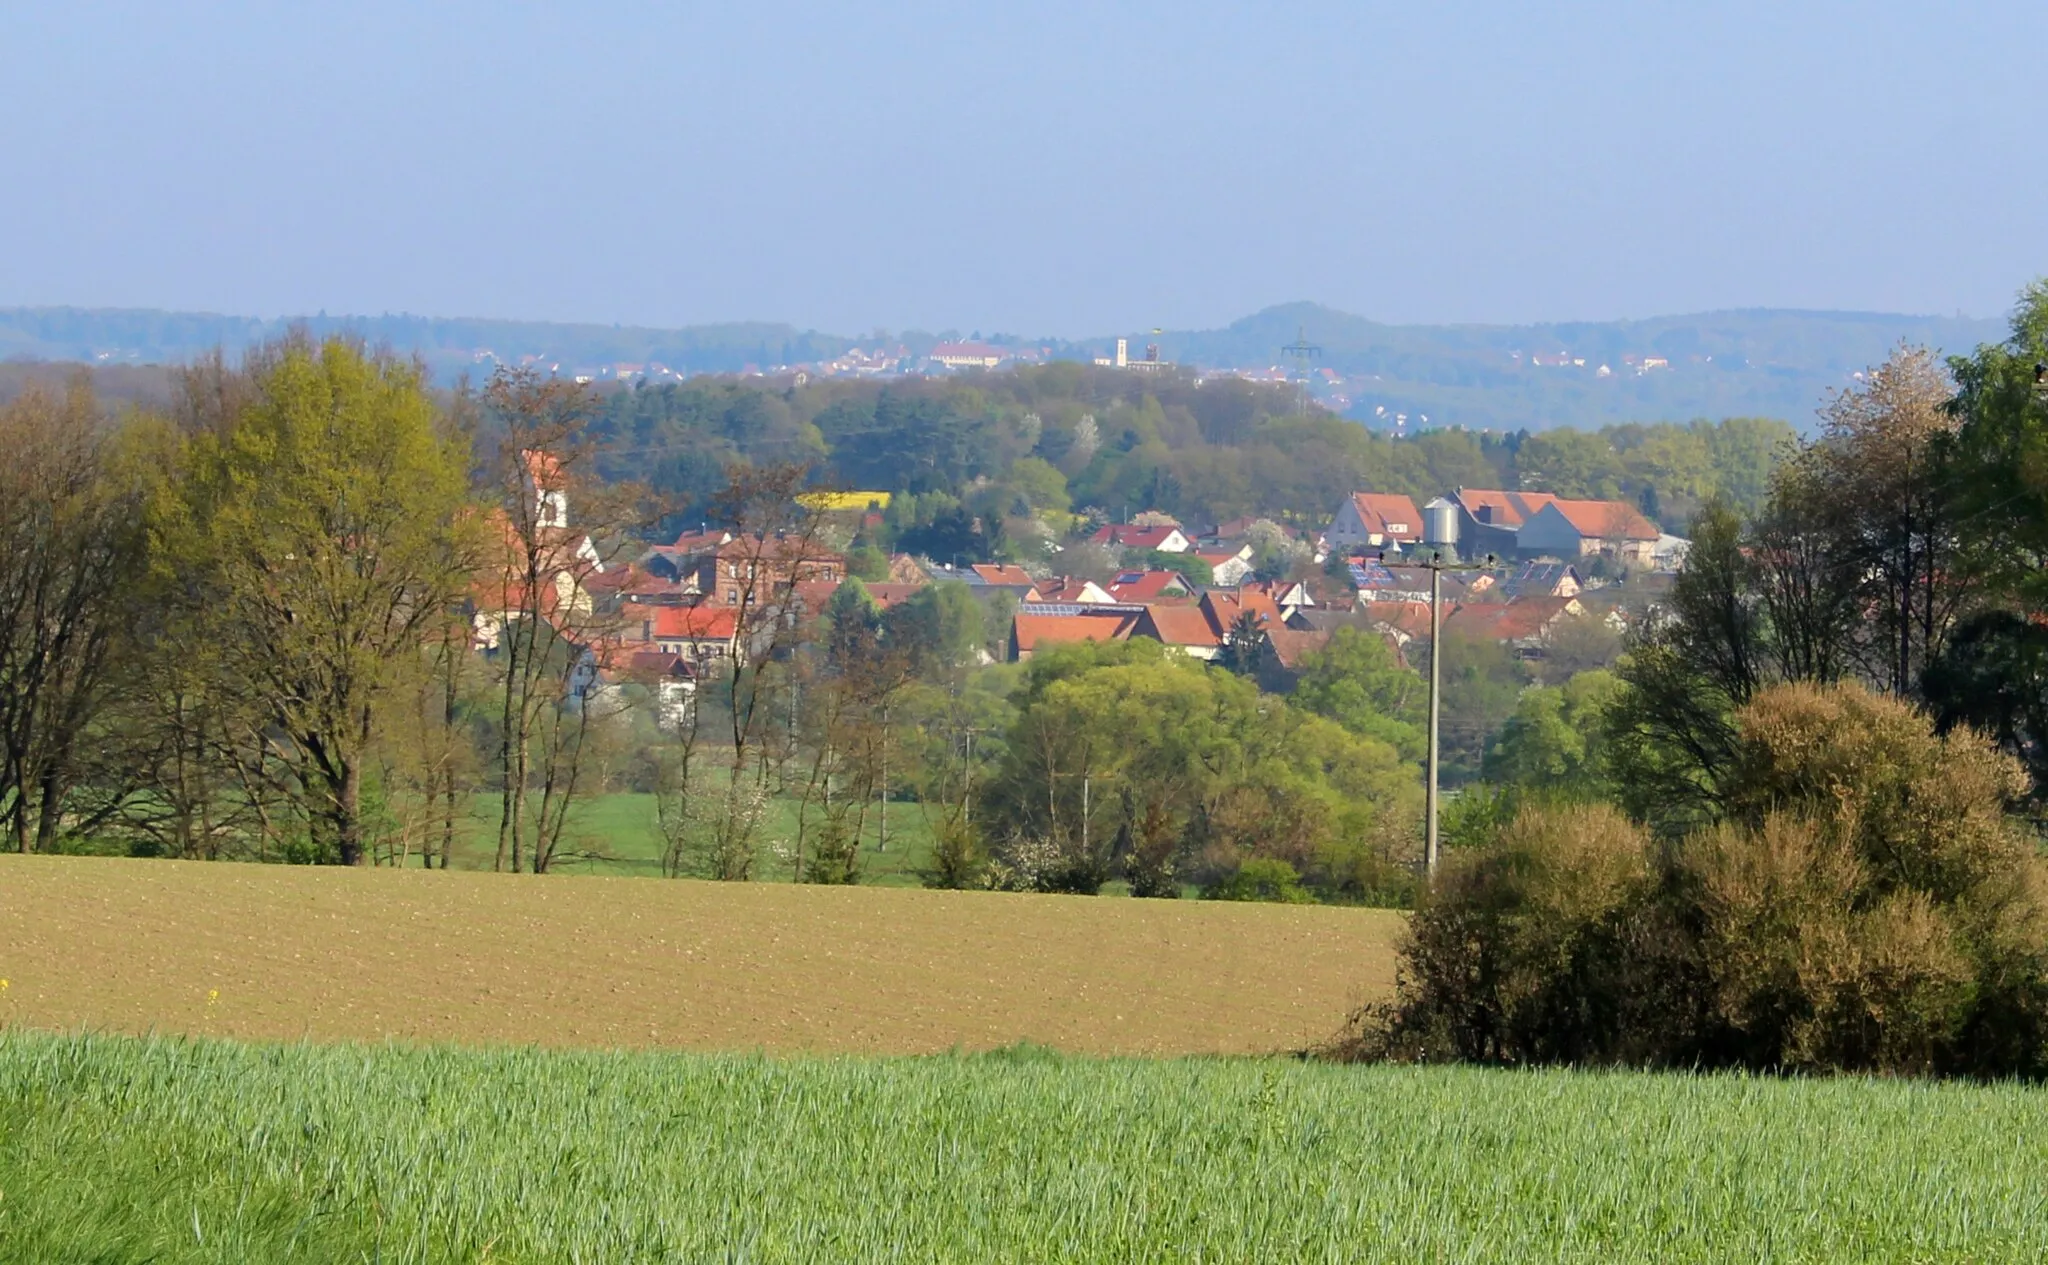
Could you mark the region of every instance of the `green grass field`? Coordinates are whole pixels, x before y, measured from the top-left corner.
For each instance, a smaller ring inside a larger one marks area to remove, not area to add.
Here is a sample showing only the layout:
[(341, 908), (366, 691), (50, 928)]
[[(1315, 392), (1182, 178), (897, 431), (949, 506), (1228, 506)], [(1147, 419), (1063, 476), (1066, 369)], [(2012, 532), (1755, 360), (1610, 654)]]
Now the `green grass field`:
[[(659, 876), (663, 845), (658, 828), (654, 795), (613, 791), (582, 798), (572, 810), (563, 860), (558, 864), (564, 872), (623, 875)], [(861, 848), (861, 883), (873, 886), (920, 886), (932, 851), (932, 833), (921, 806), (912, 802), (894, 802), (889, 807), (887, 848), (882, 847), (877, 813), (869, 813)], [(760, 877), (775, 882), (793, 878), (793, 842), (796, 836), (798, 805), (794, 798), (780, 797), (770, 800), (760, 831)], [(474, 796), (468, 831), (457, 839), (456, 867), (489, 870), (493, 859), (500, 802), (494, 793)]]
[(13, 1032), (0, 1034), (0, 1259), (29, 1261), (1333, 1261), (2018, 1261), (2048, 1258), (2048, 1094), (2022, 1087), (1334, 1066), (1256, 1060), (1090, 1061), (1030, 1053), (882, 1060), (248, 1045)]

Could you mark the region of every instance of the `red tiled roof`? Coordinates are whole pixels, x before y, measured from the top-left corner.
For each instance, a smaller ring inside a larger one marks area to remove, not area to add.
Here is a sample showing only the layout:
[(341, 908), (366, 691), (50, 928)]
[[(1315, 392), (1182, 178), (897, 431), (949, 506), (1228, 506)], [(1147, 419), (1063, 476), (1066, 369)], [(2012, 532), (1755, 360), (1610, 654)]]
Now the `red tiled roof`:
[(1191, 596), (1194, 588), (1180, 573), (1174, 571), (1125, 572), (1105, 588), (1120, 602), (1142, 604), (1155, 601), (1168, 595), (1164, 590), (1177, 586)]
[(1556, 619), (1573, 611), (1582, 609), (1575, 598), (1529, 597), (1503, 604), (1463, 605), (1444, 618), (1444, 630), (1475, 638), (1499, 641), (1518, 641), (1537, 636)]
[(695, 531), (684, 531), (673, 544), (664, 548), (685, 555), (706, 552), (715, 549), (731, 540), (731, 534), (723, 529), (702, 529)]
[(1212, 589), (1205, 593), (1201, 601), (1201, 607), (1220, 631), (1227, 633), (1240, 615), (1249, 612), (1258, 618), (1263, 627), (1279, 627), (1284, 623), (1280, 610), (1270, 597), (1255, 590), (1240, 589), (1235, 592)]
[(738, 610), (728, 607), (714, 606), (653, 605), (629, 602), (621, 604), (621, 616), (628, 634), (639, 640), (644, 628), (656, 639), (677, 639), (702, 641), (731, 639), (738, 627)]
[[(1472, 518), (1487, 525), (1511, 529), (1518, 528), (1526, 519), (1557, 499), (1553, 494), (1538, 492), (1511, 492), (1495, 490), (1459, 489), (1455, 497)], [(1481, 510), (1490, 510), (1490, 516), (1482, 515)]]
[(1215, 648), (1223, 644), (1223, 633), (1214, 627), (1208, 615), (1199, 607), (1166, 605), (1147, 605), (1137, 630), (1138, 635), (1151, 635), (1166, 645), (1174, 646)]
[(1129, 638), (1140, 617), (1135, 612), (1115, 611), (1098, 614), (1054, 615), (1019, 613), (1013, 617), (1012, 637), (1019, 654), (1030, 654), (1040, 645), (1081, 642), (1123, 641)]
[(1659, 534), (1657, 527), (1632, 506), (1624, 502), (1599, 500), (1573, 500), (1557, 499), (1551, 503), (1583, 537), (1601, 539), (1656, 540)]
[(1422, 518), (1412, 499), (1404, 495), (1355, 492), (1351, 499), (1362, 521), (1370, 532), (1404, 541), (1420, 541), (1422, 534)]
[(1291, 671), (1299, 667), (1304, 656), (1327, 647), (1332, 635), (1330, 631), (1299, 630), (1278, 626), (1266, 628), (1266, 637), (1276, 659), (1282, 667)]
[[(1390, 629), (1406, 637), (1428, 637), (1430, 630), (1430, 618), (1429, 603), (1417, 601), (1375, 601), (1364, 609), (1374, 627)], [(1454, 605), (1447, 605), (1447, 612), (1453, 613), (1459, 608)]]
[(1011, 564), (973, 564), (969, 569), (985, 582), (992, 585), (1030, 587), (1036, 582), (1022, 567)]

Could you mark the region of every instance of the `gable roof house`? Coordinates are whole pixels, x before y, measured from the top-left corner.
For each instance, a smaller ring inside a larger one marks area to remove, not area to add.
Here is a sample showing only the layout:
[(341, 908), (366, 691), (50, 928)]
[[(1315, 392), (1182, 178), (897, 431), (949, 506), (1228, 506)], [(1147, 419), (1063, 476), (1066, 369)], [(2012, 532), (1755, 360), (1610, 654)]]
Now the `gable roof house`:
[(1584, 616), (1586, 610), (1576, 597), (1528, 597), (1504, 604), (1462, 606), (1444, 617), (1445, 633), (1457, 633), (1474, 639), (1498, 641), (1507, 645), (1520, 657), (1527, 659), (1542, 658), (1549, 633), (1560, 621)]
[(1195, 587), (1177, 571), (1127, 571), (1120, 574), (1106, 587), (1116, 602), (1128, 604), (1149, 604), (1163, 599), (1192, 598), (1195, 594)]
[(967, 566), (957, 576), (976, 591), (977, 595), (986, 597), (997, 591), (1007, 592), (1022, 602), (1039, 601), (1035, 580), (1022, 568), (1013, 564), (980, 563)]
[(1423, 535), (1423, 518), (1411, 499), (1405, 495), (1356, 492), (1341, 502), (1324, 536), (1330, 546), (1381, 549), (1396, 553), (1406, 546), (1419, 543)]
[(1493, 586), (1503, 601), (1533, 596), (1570, 597), (1579, 595), (1584, 587), (1576, 568), (1568, 563), (1531, 561)]
[(1189, 555), (1199, 559), (1210, 567), (1213, 583), (1220, 586), (1233, 587), (1243, 582), (1254, 571), (1250, 559), (1251, 550), (1248, 545), (1237, 552), (1196, 552)]
[(1518, 532), (1517, 546), (1522, 554), (1569, 558), (1603, 555), (1649, 565), (1653, 562), (1660, 535), (1658, 528), (1632, 506), (1620, 501), (1553, 499), (1527, 518)]
[(1269, 693), (1287, 694), (1292, 692), (1298, 683), (1304, 670), (1306, 656), (1326, 648), (1334, 633), (1329, 630), (1301, 630), (1283, 627), (1265, 629), (1265, 649), (1259, 660), (1257, 677), (1260, 688)]
[(1089, 642), (1127, 641), (1141, 617), (1140, 612), (1123, 609), (1088, 611), (1070, 609), (1061, 613), (1041, 613), (1020, 609), (1012, 620), (1008, 659), (1014, 662), (1028, 661), (1038, 650), (1049, 645)]
[(1132, 524), (1111, 524), (1098, 529), (1089, 539), (1094, 544), (1147, 552), (1161, 552), (1178, 553), (1191, 551), (1192, 543), (1181, 529), (1170, 525), (1148, 526)]
[(693, 664), (723, 659), (730, 655), (744, 658), (747, 648), (742, 642), (738, 610), (732, 607), (708, 605), (646, 605), (627, 601), (619, 607), (623, 641), (637, 652), (649, 650), (681, 658)]
[(1035, 603), (1058, 604), (1098, 605), (1114, 604), (1117, 600), (1104, 588), (1092, 580), (1067, 577), (1058, 577), (1037, 584), (1035, 596), (1025, 599)]
[(1468, 560), (1481, 558), (1490, 553), (1504, 557), (1514, 555), (1520, 548), (1519, 533), (1524, 523), (1558, 498), (1548, 493), (1459, 488), (1450, 499), (1456, 511), (1457, 529), (1454, 543), (1460, 556)]
[(1131, 635), (1150, 638), (1191, 657), (1207, 661), (1217, 659), (1227, 638), (1228, 628), (1219, 629), (1205, 610), (1197, 606), (1175, 605), (1147, 605), (1142, 610)]

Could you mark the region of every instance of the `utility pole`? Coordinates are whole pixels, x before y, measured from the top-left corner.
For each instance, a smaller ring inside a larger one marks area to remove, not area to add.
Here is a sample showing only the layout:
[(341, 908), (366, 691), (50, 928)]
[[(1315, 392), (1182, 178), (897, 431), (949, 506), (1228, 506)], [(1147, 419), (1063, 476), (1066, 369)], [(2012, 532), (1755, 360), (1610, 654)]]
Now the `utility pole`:
[(1304, 326), (1299, 326), (1296, 341), (1280, 349), (1282, 353), (1293, 358), (1297, 366), (1298, 396), (1298, 412), (1305, 416), (1308, 410), (1311, 362), (1322, 354), (1322, 348), (1307, 341)]
[(1444, 571), (1488, 571), (1499, 564), (1496, 555), (1488, 554), (1483, 563), (1461, 564), (1445, 562), (1441, 549), (1433, 552), (1423, 564), (1431, 573), (1430, 608), (1430, 660), (1428, 692), (1424, 864), (1427, 879), (1433, 883), (1440, 860), (1438, 816), (1439, 800), (1441, 668), (1442, 664), (1441, 578)]
[(1431, 564), (1430, 614), (1431, 646), (1428, 691), (1426, 795), (1425, 872), (1433, 882), (1439, 863), (1438, 803), (1440, 733), (1441, 629), (1441, 586), (1442, 568), (1438, 560)]
[(1084, 772), (1084, 785), (1083, 808), (1081, 827), (1082, 856), (1084, 860), (1089, 857), (1089, 835), (1090, 791), (1091, 775)]

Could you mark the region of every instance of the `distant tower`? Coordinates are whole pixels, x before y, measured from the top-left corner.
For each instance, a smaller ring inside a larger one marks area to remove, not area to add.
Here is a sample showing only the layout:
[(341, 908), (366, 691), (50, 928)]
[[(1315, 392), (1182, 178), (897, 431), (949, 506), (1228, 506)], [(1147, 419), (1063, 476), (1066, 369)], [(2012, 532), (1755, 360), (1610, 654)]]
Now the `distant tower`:
[(1320, 356), (1323, 350), (1320, 346), (1308, 343), (1305, 334), (1305, 327), (1299, 327), (1296, 341), (1280, 349), (1282, 353), (1292, 358), (1297, 366), (1295, 375), (1299, 389), (1298, 411), (1306, 416), (1309, 401), (1311, 362)]
[(1125, 368), (1128, 364), (1128, 339), (1120, 336), (1116, 341), (1115, 355), (1114, 359), (1116, 367)]

